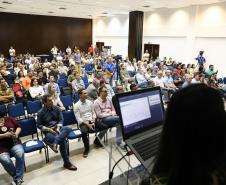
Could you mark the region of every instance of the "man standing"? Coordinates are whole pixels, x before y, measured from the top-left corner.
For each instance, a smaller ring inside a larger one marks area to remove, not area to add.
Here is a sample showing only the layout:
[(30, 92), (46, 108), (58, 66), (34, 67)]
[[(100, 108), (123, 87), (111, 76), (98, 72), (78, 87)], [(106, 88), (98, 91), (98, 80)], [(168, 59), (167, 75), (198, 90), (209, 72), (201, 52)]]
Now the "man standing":
[(204, 66), (204, 65), (206, 61), (207, 60), (203, 57), (204, 51), (200, 51), (198, 57), (194, 59), (197, 60), (199, 66)]
[(53, 151), (57, 153), (58, 152), (57, 147), (59, 144), (60, 148), (60, 152), (64, 162), (63, 166), (67, 169), (72, 170), (77, 170), (77, 167), (75, 166), (70, 162), (68, 154), (67, 149), (66, 139), (68, 135), (72, 130), (70, 127), (63, 126), (63, 117), (62, 113), (58, 107), (57, 106), (53, 106), (52, 97), (49, 95), (44, 95), (42, 100), (44, 105), (44, 109), (43, 107), (38, 113), (37, 118), (37, 126), (45, 135), (44, 141)]
[(93, 132), (95, 128), (95, 123), (96, 115), (94, 111), (94, 109), (93, 102), (87, 99), (88, 95), (87, 91), (84, 89), (79, 89), (78, 92), (80, 99), (77, 103), (73, 105), (73, 108), (76, 119), (78, 122), (80, 129), (82, 133), (82, 138), (84, 145), (85, 151), (84, 149), (83, 156), (85, 159), (88, 155), (90, 149), (89, 144), (88, 134), (89, 132)]

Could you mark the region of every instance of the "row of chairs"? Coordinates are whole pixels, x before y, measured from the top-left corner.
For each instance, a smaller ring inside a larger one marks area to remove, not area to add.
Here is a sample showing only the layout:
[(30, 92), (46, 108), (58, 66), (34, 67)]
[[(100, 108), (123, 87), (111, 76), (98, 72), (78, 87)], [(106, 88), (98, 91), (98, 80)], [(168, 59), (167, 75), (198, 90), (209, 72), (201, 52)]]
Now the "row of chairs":
[(218, 83), (222, 84), (226, 84), (226, 77), (222, 78), (218, 78)]
[[(38, 113), (38, 112), (42, 107), (42, 105), (41, 100), (36, 100), (32, 101), (28, 101), (27, 104), (26, 108), (27, 114), (25, 113), (25, 109), (23, 103), (3, 105), (0, 105), (0, 110), (7, 110), (9, 116), (16, 118), (18, 120), (22, 119), (25, 117), (29, 117), (34, 115)], [(72, 110), (73, 106), (73, 102), (77, 102), (79, 99), (79, 95), (76, 93), (72, 99), (72, 95), (60, 96), (60, 98), (64, 106), (67, 110)]]
[[(44, 148), (46, 163), (50, 162), (49, 161), (49, 155), (48, 146), (40, 139), (37, 127), (35, 118), (31, 117), (31, 118), (20, 120), (19, 123), (21, 127), (22, 132), (21, 130), (20, 137), (23, 141), (24, 140), (22, 144), (24, 149), (25, 153), (30, 153), (36, 151), (40, 151)], [(81, 138), (81, 132), (78, 128), (78, 126), (77, 121), (72, 110), (67, 111), (63, 112), (63, 116), (64, 120), (63, 125), (66, 126), (71, 126), (74, 128), (73, 129), (70, 134), (69, 132), (68, 140), (78, 139)], [(67, 140), (68, 146), (68, 153), (69, 151), (69, 143)], [(42, 134), (41, 132), (42, 140), (43, 138)], [(26, 138), (26, 140), (24, 139), (22, 138)]]
[[(63, 72), (60, 76), (60, 80), (59, 78), (57, 82), (59, 86), (59, 87), (64, 88), (62, 87), (67, 87), (68, 86), (67, 81), (67, 77)], [(85, 74), (85, 76), (82, 76), (81, 78), (83, 81), (85, 85), (85, 88), (87, 88), (89, 84), (88, 78)]]

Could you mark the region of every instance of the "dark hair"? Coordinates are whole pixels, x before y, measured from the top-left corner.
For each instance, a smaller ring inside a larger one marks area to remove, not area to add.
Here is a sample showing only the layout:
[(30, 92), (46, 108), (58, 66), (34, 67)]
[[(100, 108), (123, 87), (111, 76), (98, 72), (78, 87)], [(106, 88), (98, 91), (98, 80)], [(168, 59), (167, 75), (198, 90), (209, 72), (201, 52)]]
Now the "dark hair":
[(36, 80), (38, 79), (34, 77), (31, 79), (31, 87), (35, 86), (33, 84), (35, 79)]
[(137, 87), (136, 84), (131, 84), (130, 87), (131, 92), (133, 89)]
[(44, 96), (43, 94), (42, 101), (43, 104), (46, 103), (48, 98), (52, 96), (49, 94), (45, 94)]
[(105, 86), (103, 86), (99, 88), (99, 95), (101, 91), (105, 88), (107, 89), (107, 87)]
[(212, 63), (210, 66), (209, 64), (209, 68), (214, 66), (212, 65)]
[(82, 94), (84, 90), (87, 90), (83, 88), (82, 88), (77, 91), (80, 96)]
[[(226, 165), (226, 119), (223, 100), (217, 90), (214, 89), (203, 84), (195, 84), (197, 85), (192, 85), (177, 92), (173, 95), (169, 103), (167, 111), (161, 139), (159, 152), (153, 170), (153, 174), (163, 176), (167, 178), (167, 185), (209, 185), (213, 184), (212, 178), (212, 174), (224, 171), (225, 173)], [(223, 179), (225, 185), (225, 174), (221, 179)]]

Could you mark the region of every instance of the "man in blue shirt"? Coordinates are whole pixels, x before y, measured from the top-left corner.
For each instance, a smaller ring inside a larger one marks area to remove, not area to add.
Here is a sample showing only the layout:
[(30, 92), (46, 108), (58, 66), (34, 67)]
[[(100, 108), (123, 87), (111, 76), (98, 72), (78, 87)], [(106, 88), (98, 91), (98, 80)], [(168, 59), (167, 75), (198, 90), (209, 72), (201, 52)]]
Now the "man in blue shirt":
[(114, 64), (112, 59), (113, 58), (109, 57), (108, 58), (105, 65), (104, 64), (105, 70), (105, 74), (106, 78), (108, 81), (111, 86), (112, 84), (112, 79), (116, 69), (116, 64)]
[(199, 54), (200, 55), (196, 58), (194, 59), (198, 61), (198, 65), (200, 66), (204, 66), (204, 64), (206, 61), (207, 60), (203, 57), (204, 51), (200, 51)]
[(70, 127), (63, 126), (63, 117), (62, 113), (58, 107), (57, 106), (53, 106), (52, 98), (51, 96), (47, 94), (48, 95), (44, 95), (42, 100), (44, 105), (44, 107), (38, 112), (37, 119), (37, 126), (45, 135), (44, 141), (53, 151), (57, 153), (58, 152), (57, 147), (59, 144), (60, 148), (60, 152), (64, 162), (63, 166), (67, 169), (72, 170), (77, 170), (77, 167), (73, 165), (70, 161), (67, 150), (67, 146), (66, 139), (68, 135), (72, 130)]

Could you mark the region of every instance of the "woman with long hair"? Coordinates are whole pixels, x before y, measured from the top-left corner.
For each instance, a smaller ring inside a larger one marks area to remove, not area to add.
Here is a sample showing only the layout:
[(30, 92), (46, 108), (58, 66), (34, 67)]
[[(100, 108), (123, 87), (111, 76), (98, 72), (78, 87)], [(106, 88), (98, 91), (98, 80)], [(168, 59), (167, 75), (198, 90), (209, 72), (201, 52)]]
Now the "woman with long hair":
[(60, 109), (61, 110), (63, 111), (66, 110), (62, 102), (57, 94), (55, 87), (53, 84), (49, 84), (48, 87), (48, 91), (52, 98), (53, 104), (54, 106), (58, 106)]

